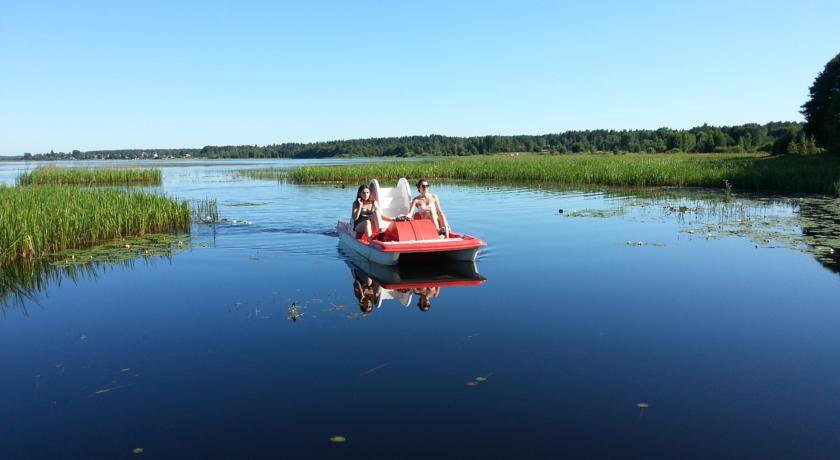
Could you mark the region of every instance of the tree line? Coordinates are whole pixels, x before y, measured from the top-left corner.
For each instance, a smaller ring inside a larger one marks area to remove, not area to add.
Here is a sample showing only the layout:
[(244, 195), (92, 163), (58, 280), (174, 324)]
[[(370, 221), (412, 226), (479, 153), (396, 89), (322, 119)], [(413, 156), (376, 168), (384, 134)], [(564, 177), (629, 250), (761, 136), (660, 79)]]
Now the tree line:
[(790, 122), (772, 122), (764, 124), (748, 124), (733, 126), (713, 126), (705, 125), (685, 130), (662, 128), (654, 130), (598, 130), (568, 131), (557, 134), (532, 135), (457, 137), (436, 135), (340, 140), (310, 143), (287, 143), (266, 145), (206, 146), (200, 149), (140, 149), (55, 152), (40, 154), (24, 154), (23, 160), (88, 159), (183, 158), (321, 158), (347, 156), (393, 157), (432, 156), (453, 156), (524, 152), (554, 154), (610, 152), (655, 153), (678, 152), (701, 153), (738, 152), (764, 152), (806, 154), (818, 152), (812, 137), (803, 130), (804, 123)]

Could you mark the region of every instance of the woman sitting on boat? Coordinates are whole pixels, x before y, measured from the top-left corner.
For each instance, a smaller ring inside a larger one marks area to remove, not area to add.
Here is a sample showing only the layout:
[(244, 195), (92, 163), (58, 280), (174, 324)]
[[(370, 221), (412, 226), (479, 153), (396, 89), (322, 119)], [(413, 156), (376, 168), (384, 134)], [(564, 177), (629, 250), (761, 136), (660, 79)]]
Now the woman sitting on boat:
[[(372, 199), (370, 190), (367, 186), (363, 185), (357, 189), (357, 196), (352, 207), (352, 216), (354, 229), (357, 235), (365, 234), (369, 240), (372, 238), (374, 226), (378, 221), (380, 214), (378, 203)], [(390, 220), (388, 217), (382, 217), (386, 220)]]
[(439, 198), (434, 194), (429, 191), (430, 186), (427, 180), (422, 179), (417, 182), (417, 188), (420, 194), (412, 199), (410, 210), (407, 215), (417, 219), (429, 219), (433, 220), (440, 235), (445, 238), (449, 238), (450, 228), (444, 213), (441, 208)]

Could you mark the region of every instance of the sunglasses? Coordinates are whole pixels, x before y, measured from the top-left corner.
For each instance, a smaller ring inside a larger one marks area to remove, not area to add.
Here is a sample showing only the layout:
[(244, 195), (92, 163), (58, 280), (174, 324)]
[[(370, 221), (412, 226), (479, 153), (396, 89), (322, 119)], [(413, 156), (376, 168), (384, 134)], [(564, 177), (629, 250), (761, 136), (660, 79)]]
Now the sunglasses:
[(420, 184), (420, 186), (418, 187), (423, 188), (429, 188), (429, 184)]

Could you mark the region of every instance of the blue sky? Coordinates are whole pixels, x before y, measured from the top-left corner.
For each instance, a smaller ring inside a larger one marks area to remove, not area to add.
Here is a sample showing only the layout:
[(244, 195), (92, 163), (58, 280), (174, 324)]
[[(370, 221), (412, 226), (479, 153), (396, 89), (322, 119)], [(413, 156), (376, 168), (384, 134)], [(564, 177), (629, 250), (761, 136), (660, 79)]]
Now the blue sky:
[(224, 2), (49, 2), (0, 0), (0, 154), (119, 148), (162, 148), (233, 144), (256, 144), (409, 135), (538, 134), (576, 129), (686, 128), (706, 123), (719, 125), (802, 119), (798, 111), (815, 76), (840, 49), (840, 2), (673, 2), (429, 1), (408, 3), (390, 1)]

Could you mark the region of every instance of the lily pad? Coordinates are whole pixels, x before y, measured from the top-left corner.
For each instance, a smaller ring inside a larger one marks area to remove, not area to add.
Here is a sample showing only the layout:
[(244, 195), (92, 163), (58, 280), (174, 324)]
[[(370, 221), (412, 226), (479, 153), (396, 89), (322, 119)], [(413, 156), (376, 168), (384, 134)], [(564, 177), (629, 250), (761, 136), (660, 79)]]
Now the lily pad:
[(641, 402), (636, 404), (637, 408), (642, 409), (646, 409), (650, 407), (648, 403)]
[(331, 442), (336, 443), (343, 443), (347, 441), (346, 437), (339, 435), (337, 435), (330, 438), (329, 439)]
[(267, 202), (243, 202), (239, 203), (236, 203), (228, 204), (228, 206), (237, 207), (245, 207), (258, 206), (262, 206), (268, 204)]
[(620, 216), (625, 214), (624, 208), (620, 208), (616, 209), (594, 209), (574, 210), (563, 215), (570, 218), (576, 217), (593, 218), (608, 218)]

